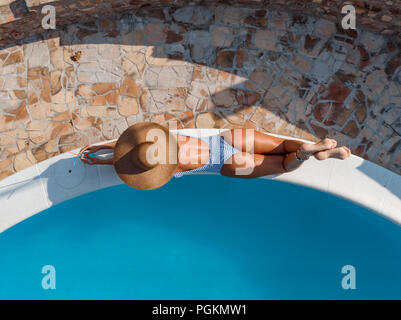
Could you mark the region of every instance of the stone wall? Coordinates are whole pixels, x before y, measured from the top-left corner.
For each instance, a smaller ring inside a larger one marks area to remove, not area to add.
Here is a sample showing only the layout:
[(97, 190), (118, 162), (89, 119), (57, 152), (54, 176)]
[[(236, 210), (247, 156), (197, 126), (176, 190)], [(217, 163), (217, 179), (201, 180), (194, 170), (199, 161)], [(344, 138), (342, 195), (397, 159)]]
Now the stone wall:
[(41, 161), (84, 145), (118, 137), (128, 126), (139, 121), (154, 121), (164, 125), (175, 123), (181, 128), (249, 128), (316, 141), (326, 136), (332, 137), (351, 148), (353, 153), (401, 174), (401, 45), (398, 38), (361, 29), (351, 32), (344, 32), (335, 21), (285, 11), (220, 5), (222, 6), (182, 6), (158, 8), (149, 5), (138, 10), (134, 13), (115, 14), (69, 24), (50, 32), (37, 33), (0, 48), (0, 179)]
[(282, 11), (289, 11), (312, 15), (339, 22), (341, 21), (341, 6), (349, 3), (355, 6), (357, 14), (357, 28), (366, 28), (387, 35), (398, 35), (401, 30), (401, 0), (384, 1), (352, 0), (347, 1), (339, 0), (211, 0), (196, 0), (192, 1), (176, 0), (161, 0), (157, 1), (135, 0), (67, 0), (60, 1), (42, 0), (18, 0), (14, 1), (6, 0), (0, 0), (0, 46), (23, 39), (30, 35), (43, 31), (41, 24), (42, 17), (41, 12), (42, 7), (49, 4), (55, 6), (57, 14), (57, 27), (92, 18), (106, 16), (116, 12), (133, 13), (151, 9), (149, 14), (157, 14), (157, 7), (176, 6), (182, 6), (190, 4), (209, 5), (216, 5), (223, 4), (233, 6), (251, 7), (262, 9), (270, 9)]

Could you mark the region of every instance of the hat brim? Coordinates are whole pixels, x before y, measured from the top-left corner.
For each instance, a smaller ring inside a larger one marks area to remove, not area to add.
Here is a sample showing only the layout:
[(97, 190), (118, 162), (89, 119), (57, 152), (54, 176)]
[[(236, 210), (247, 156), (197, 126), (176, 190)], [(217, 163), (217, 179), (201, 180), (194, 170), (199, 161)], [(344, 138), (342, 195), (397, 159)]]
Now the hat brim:
[(168, 142), (175, 144), (172, 149), (178, 153), (178, 146), (175, 137), (171, 135), (168, 129), (158, 124), (150, 122), (140, 122), (142, 123), (137, 123), (125, 130), (118, 140), (115, 147), (113, 160), (115, 169), (121, 180), (128, 185), (134, 188), (142, 190), (151, 190), (159, 188), (168, 182), (172, 177), (176, 171), (178, 165), (177, 162), (172, 164), (159, 164), (152, 168), (145, 171), (135, 166), (131, 159), (131, 152), (134, 147), (139, 144), (148, 141), (147, 136), (148, 131), (152, 129), (158, 129), (163, 131)]

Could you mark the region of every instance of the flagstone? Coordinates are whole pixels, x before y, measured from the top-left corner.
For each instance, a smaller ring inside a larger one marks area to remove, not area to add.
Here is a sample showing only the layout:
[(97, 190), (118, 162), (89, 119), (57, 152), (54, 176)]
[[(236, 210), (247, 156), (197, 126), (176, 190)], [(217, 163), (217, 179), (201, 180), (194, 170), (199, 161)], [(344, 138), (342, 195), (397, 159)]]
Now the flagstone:
[(51, 104), (50, 103), (46, 103), (42, 102), (41, 103), (37, 103), (27, 106), (28, 112), (32, 119), (39, 120), (43, 120), (47, 119), (50, 113), (51, 108)]
[(141, 90), (141, 85), (137, 85), (136, 80), (128, 77), (125, 77), (121, 85), (120, 90), (120, 94), (126, 96), (138, 98), (140, 96)]
[(10, 157), (0, 161), (0, 172), (1, 172), (6, 169), (9, 169), (11, 164), (13, 163), (13, 158)]
[(206, 113), (200, 113), (196, 118), (195, 127), (198, 128), (218, 128), (225, 124), (224, 120), (221, 118), (216, 114), (212, 112), (208, 112)]
[(74, 133), (66, 135), (60, 138), (59, 144), (60, 152), (64, 152), (84, 146), (89, 144), (89, 140), (87, 136), (82, 132), (74, 132)]
[(146, 24), (146, 25), (144, 29), (144, 38), (147, 43), (151, 44), (155, 44), (164, 43), (166, 39), (167, 33), (167, 27), (162, 23), (158, 23), (153, 22)]
[(273, 30), (257, 30), (255, 34), (254, 41), (254, 43), (257, 48), (274, 51), (278, 51), (275, 40), (275, 34)]
[(10, 170), (8, 170), (0, 169), (1, 170), (0, 173), (0, 180), (1, 180), (15, 173), (14, 171)]
[(139, 106), (136, 98), (125, 96), (121, 96), (118, 102), (118, 112), (123, 116), (128, 116), (138, 114), (139, 110)]
[(64, 123), (56, 124), (53, 129), (51, 133), (50, 139), (54, 139), (56, 137), (60, 137), (69, 134), (73, 132), (73, 127), (71, 123), (69, 122)]
[(30, 150), (27, 151), (22, 153), (20, 153), (15, 156), (14, 163), (14, 167), (15, 171), (20, 171), (36, 163), (36, 159), (35, 158)]
[(7, 132), (0, 134), (0, 145), (3, 146), (12, 145), (16, 143), (15, 138), (11, 137), (12, 136), (7, 135)]
[(114, 89), (117, 89), (118, 87), (117, 83), (94, 83), (93, 85), (92, 83), (92, 88), (95, 93), (99, 95), (102, 95)]
[(47, 153), (51, 153), (59, 151), (58, 150), (58, 140), (56, 139), (52, 139), (45, 143), (44, 145), (44, 149)]
[(45, 151), (42, 146), (41, 146), (31, 150), (36, 161), (39, 162), (46, 160), (48, 157), (47, 153)]
[(55, 69), (62, 70), (68, 66), (70, 65), (64, 61), (64, 52), (63, 47), (55, 47), (53, 51), (52, 49), (49, 54), (50, 54), (50, 62)]
[(52, 96), (56, 95), (62, 88), (61, 81), (61, 71), (57, 70), (55, 71), (51, 71), (50, 74), (50, 84), (51, 92), (50, 92)]
[(24, 60), (23, 56), (21, 52), (22, 51), (18, 51), (10, 54), (8, 56), (4, 61), (2, 66), (3, 68), (9, 65), (11, 65), (23, 62)]
[(233, 42), (235, 38), (234, 35), (234, 30), (231, 28), (226, 27), (222, 26), (213, 26), (211, 32), (211, 44), (217, 47), (230, 47)]
[(335, 30), (335, 26), (333, 22), (324, 19), (320, 19), (316, 22), (315, 27), (315, 34), (323, 38), (329, 38), (334, 34)]
[(74, 94), (73, 90), (69, 90), (63, 89), (51, 97), (51, 102), (54, 104), (63, 104), (72, 102), (72, 101), (74, 98)]
[(102, 105), (90, 105), (84, 110), (86, 110), (88, 115), (95, 117), (101, 117), (104, 111), (104, 106)]

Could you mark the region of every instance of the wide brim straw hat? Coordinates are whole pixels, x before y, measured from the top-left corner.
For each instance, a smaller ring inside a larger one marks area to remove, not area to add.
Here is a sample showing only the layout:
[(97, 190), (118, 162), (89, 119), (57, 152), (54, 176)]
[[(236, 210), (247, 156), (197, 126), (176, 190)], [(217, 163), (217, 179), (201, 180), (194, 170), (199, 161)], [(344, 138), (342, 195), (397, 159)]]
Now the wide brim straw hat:
[(158, 188), (167, 183), (172, 177), (176, 171), (178, 164), (178, 145), (175, 136), (171, 134), (168, 129), (158, 124), (150, 122), (140, 122), (131, 126), (124, 131), (117, 141), (114, 151), (114, 156), (113, 161), (116, 172), (123, 182), (134, 188), (144, 190), (150, 190)]

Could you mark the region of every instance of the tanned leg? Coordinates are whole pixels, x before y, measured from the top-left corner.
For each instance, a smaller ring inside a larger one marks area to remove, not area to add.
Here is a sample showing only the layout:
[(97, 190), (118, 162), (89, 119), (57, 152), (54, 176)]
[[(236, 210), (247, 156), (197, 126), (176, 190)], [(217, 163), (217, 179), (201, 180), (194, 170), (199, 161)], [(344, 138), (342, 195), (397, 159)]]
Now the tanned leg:
[(344, 146), (341, 147), (335, 148), (315, 153), (314, 156), (317, 160), (325, 160), (329, 158), (334, 158), (338, 159), (343, 160), (350, 156), (352, 151), (348, 148)]
[(285, 173), (286, 171), (283, 165), (285, 156), (279, 155), (270, 155), (250, 154), (245, 152), (241, 152), (234, 155), (228, 163), (224, 164), (221, 170), (221, 174), (225, 176), (231, 177), (246, 178), (255, 178), (267, 175)]
[(236, 154), (222, 166), (221, 174), (225, 176), (243, 178), (255, 178), (275, 174), (279, 174), (295, 170), (303, 163), (294, 158), (295, 153), (292, 153), (286, 156), (280, 155), (269, 155), (251, 154), (242, 152)]
[(336, 148), (337, 144), (335, 140), (326, 138), (315, 144), (308, 143), (292, 140), (288, 140), (275, 137), (253, 130), (247, 133), (247, 129), (234, 129), (222, 133), (224, 140), (243, 152), (234, 155), (222, 168), (221, 174), (232, 177), (249, 178), (261, 177), (266, 175), (283, 173), (292, 171), (300, 167), (305, 160), (312, 156), (319, 160), (323, 160), (330, 158), (344, 159), (350, 156), (349, 148), (343, 147)]
[[(221, 133), (224, 140), (243, 152), (234, 155), (229, 163), (224, 165), (221, 172), (222, 175), (233, 177), (248, 178), (254, 178), (272, 174), (277, 174), (292, 171), (300, 167), (303, 162), (296, 159), (296, 152), (301, 148), (304, 143), (299, 141), (282, 139), (253, 130), (247, 132), (247, 129), (235, 129)], [(309, 158), (309, 154), (300, 154), (301, 159), (305, 160)]]
[(240, 150), (244, 152), (252, 153), (257, 154), (280, 154), (282, 155), (287, 153), (284, 144), (284, 139), (279, 138), (272, 136), (253, 130), (249, 130), (247, 135), (247, 129), (234, 129), (232, 130), (226, 131), (221, 134), (225, 141)]
[(268, 135), (258, 131), (246, 129), (234, 129), (224, 132), (221, 134), (225, 141), (240, 150), (244, 152), (267, 155), (286, 155), (290, 153), (295, 152), (300, 149), (306, 155), (310, 156), (317, 152), (333, 148), (337, 145), (335, 140), (326, 138), (316, 144), (311, 144), (293, 140), (288, 140)]

